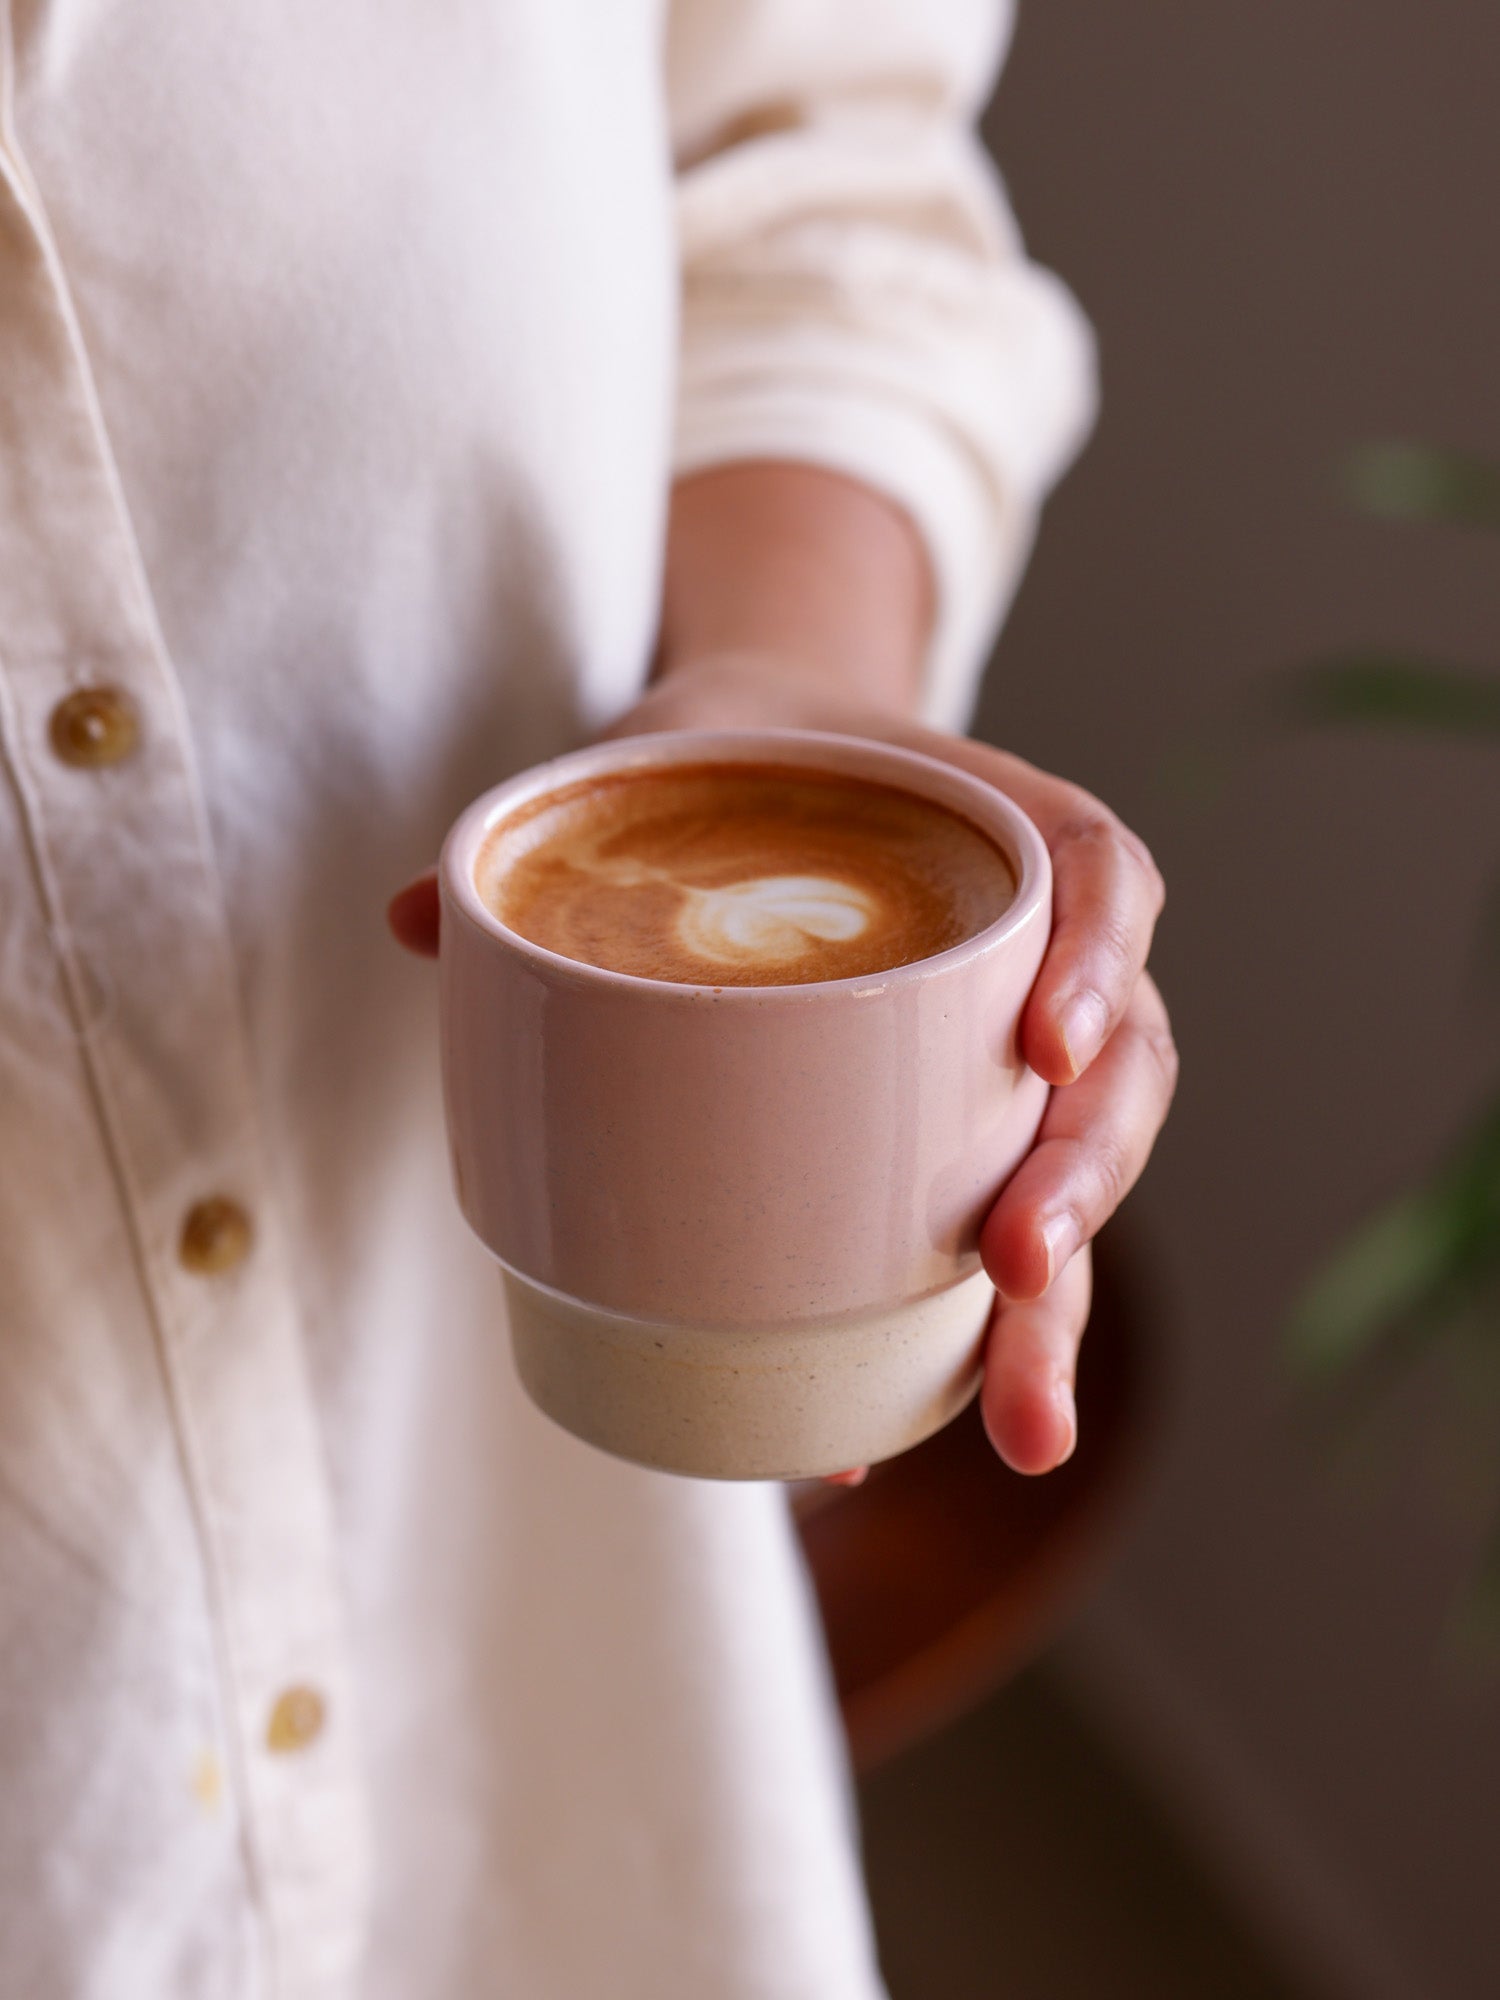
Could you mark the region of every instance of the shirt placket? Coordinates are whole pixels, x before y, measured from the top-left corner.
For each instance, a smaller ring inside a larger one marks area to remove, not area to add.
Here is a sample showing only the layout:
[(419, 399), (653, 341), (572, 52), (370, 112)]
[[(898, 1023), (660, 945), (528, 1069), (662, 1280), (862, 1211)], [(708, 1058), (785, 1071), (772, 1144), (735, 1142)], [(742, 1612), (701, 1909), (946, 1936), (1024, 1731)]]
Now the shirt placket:
[(240, 1812), (247, 1887), (259, 1914), (269, 1992), (290, 2000), (343, 1993), (362, 1930), (366, 1848), (328, 1487), (301, 1340), (289, 1255), (269, 1192), (257, 1128), (251, 1061), (184, 702), (160, 633), (57, 251), (23, 162), (9, 139), (0, 155), (0, 726), (31, 849), (11, 865), (35, 871), (157, 1337), (164, 1388), (198, 1538), (222, 1681), (223, 1753)]

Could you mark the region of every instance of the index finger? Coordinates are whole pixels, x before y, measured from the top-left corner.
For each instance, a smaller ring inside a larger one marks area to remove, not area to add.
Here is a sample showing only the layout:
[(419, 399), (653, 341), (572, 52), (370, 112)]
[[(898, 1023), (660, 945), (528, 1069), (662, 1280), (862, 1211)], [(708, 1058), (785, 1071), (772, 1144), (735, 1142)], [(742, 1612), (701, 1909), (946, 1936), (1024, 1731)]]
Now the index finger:
[(1050, 1084), (1071, 1084), (1099, 1053), (1123, 1017), (1148, 956), (1154, 927), (1166, 897), (1162, 879), (1147, 848), (1110, 810), (1081, 787), (1048, 774), (1013, 753), (963, 738), (947, 738), (911, 725), (869, 731), (954, 764), (1004, 792), (1032, 819), (1049, 847), (1054, 877), (1053, 935), (1021, 1022), (1021, 1047), (1030, 1066)]
[(1042, 780), (1032, 800), (1018, 800), (1036, 822), (1050, 849), (1054, 876), (1054, 916), (1052, 938), (1021, 1023), (1022, 1050), (1033, 1070), (1055, 1085), (1071, 1083), (1094, 1060), (1124, 1016), (1149, 954), (1154, 928), (1166, 898), (1162, 879), (1147, 848), (1115, 815), (1086, 792), (1054, 780)]

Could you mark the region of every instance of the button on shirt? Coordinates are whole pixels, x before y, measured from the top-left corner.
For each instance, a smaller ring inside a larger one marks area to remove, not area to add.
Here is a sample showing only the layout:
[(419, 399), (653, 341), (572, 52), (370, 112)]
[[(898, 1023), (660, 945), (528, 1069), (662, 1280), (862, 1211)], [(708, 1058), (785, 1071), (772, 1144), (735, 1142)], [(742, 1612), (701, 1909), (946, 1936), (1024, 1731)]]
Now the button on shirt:
[(665, 500), (673, 471), (744, 457), (800, 457), (868, 479), (909, 510), (931, 547), (942, 603), (927, 685), (930, 714), (956, 720), (1043, 495), (1088, 417), (1088, 339), (1066, 293), (1030, 263), (962, 121), (986, 86), (1005, 23), (978, 0), (734, 4), (504, 0), (459, 7), (59, 0), (0, 14), (0, 1993), (113, 2000), (646, 2000), (867, 2000), (877, 1989), (832, 1701), (781, 1489), (688, 1482), (613, 1462), (548, 1425), (515, 1387), (494, 1273), (455, 1218), (438, 1109), (432, 976), (388, 944), (381, 909), (477, 790), (582, 738), (640, 686), (653, 641)]

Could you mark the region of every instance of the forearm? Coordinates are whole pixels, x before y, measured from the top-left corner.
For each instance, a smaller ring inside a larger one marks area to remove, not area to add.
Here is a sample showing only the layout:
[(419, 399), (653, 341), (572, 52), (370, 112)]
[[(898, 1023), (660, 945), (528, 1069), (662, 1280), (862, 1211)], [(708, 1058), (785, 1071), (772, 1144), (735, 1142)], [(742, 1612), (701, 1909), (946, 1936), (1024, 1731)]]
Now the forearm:
[(669, 521), (657, 679), (663, 680), (696, 661), (753, 654), (794, 667), (809, 688), (906, 717), (916, 712), (933, 613), (933, 588), (926, 550), (907, 515), (883, 495), (855, 480), (806, 464), (767, 461), (729, 464), (685, 477), (674, 487)]

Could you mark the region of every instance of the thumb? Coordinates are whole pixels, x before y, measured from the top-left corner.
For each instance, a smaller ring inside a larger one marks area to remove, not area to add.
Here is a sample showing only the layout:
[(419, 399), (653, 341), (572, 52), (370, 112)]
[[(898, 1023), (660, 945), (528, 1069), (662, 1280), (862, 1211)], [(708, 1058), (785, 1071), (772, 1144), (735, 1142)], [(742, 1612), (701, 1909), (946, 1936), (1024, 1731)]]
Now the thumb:
[(407, 949), (420, 956), (436, 958), (439, 950), (440, 904), (435, 871), (428, 871), (399, 891), (391, 900), (387, 909), (387, 922), (396, 940)]

